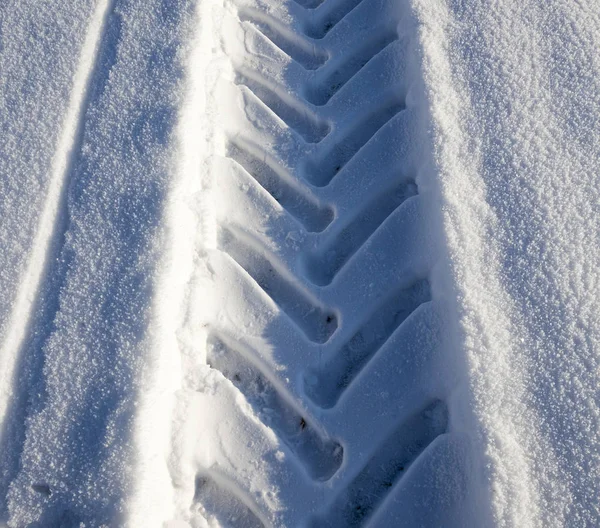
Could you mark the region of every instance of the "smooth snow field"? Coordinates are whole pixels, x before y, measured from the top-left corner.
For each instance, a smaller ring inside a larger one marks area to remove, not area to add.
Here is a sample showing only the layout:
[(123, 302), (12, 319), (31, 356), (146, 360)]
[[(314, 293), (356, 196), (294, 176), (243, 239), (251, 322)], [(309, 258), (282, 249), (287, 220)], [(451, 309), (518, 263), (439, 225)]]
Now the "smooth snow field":
[(192, 528), (600, 527), (600, 1), (584, 0), (5, 0), (0, 3), (0, 526), (46, 528), (139, 527)]

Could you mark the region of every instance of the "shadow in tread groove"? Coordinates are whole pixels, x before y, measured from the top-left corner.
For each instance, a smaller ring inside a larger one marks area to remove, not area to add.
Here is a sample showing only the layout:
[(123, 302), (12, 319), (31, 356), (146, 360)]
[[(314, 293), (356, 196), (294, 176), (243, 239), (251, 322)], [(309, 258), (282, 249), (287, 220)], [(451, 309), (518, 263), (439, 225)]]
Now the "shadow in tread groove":
[(314, 9), (323, 3), (323, 0), (294, 0), (296, 4), (297, 4), (306, 9)]
[(364, 0), (326, 0), (314, 11), (315, 17), (318, 21), (307, 23), (304, 28), (305, 33), (308, 37), (316, 39), (323, 39), (327, 34), (331, 30)]
[(227, 154), (230, 158), (237, 163), (287, 211), (292, 216), (310, 232), (321, 232), (331, 223), (334, 217), (334, 212), (330, 207), (321, 205), (314, 196), (310, 194), (302, 187), (296, 184), (295, 179), (276, 162), (257, 146), (240, 138), (230, 139)]
[(343, 393), (381, 347), (401, 324), (422, 304), (430, 300), (430, 291), (428, 281), (420, 280), (409, 287), (396, 291), (384, 300), (363, 325), (340, 350), (317, 367), (309, 368), (304, 377), (306, 394), (317, 404), (324, 408), (330, 408), (335, 405)]
[(394, 485), (404, 474), (408, 468), (435, 439), (447, 431), (448, 423), (448, 411), (444, 402), (437, 399), (420, 412), (414, 415), (400, 425), (383, 443), (361, 471), (354, 478), (347, 488), (343, 490), (324, 513), (315, 517), (310, 524), (311, 528), (336, 527), (353, 527), (362, 526), (373, 513)]
[(323, 244), (315, 254), (307, 257), (305, 263), (307, 275), (314, 284), (322, 286), (330, 284), (339, 271), (396, 209), (407, 199), (417, 194), (416, 184), (412, 181), (402, 183), (391, 189), (387, 189), (373, 200), (354, 217), (350, 223), (334, 236), (332, 240)]
[(329, 57), (327, 52), (319, 48), (312, 42), (294, 32), (285, 25), (259, 10), (247, 8), (242, 8), (238, 13), (239, 18), (242, 22), (246, 22), (251, 24), (277, 47), (307, 70), (316, 70), (326, 62)]
[(198, 513), (208, 521), (212, 519), (217, 521), (219, 526), (225, 526), (233, 528), (262, 528), (266, 526), (245, 502), (229, 489), (226, 484), (206, 474), (200, 474), (196, 476), (195, 491), (192, 508), (192, 513)]
[(273, 112), (292, 129), (296, 131), (307, 143), (319, 143), (330, 131), (330, 125), (315, 115), (301, 103), (280, 88), (270, 86), (268, 82), (249, 70), (237, 72), (236, 84), (245, 86)]
[(238, 388), (253, 407), (264, 423), (273, 428), (288, 446), (303, 463), (310, 476), (316, 480), (325, 481), (332, 477), (341, 465), (343, 457), (343, 447), (338, 443), (325, 437), (290, 404), (252, 361), (246, 358), (253, 353), (242, 350), (241, 345), (213, 332), (208, 338), (207, 359), (209, 366), (218, 370)]
[(364, 66), (374, 57), (382, 51), (389, 45), (397, 40), (398, 36), (395, 29), (381, 29), (375, 30), (375, 34), (372, 38), (360, 43), (358, 47), (347, 54), (345, 60), (323, 79), (307, 88), (305, 95), (307, 101), (317, 106), (323, 106), (351, 79), (361, 71)]
[(232, 229), (221, 228), (219, 235), (219, 247), (250, 275), (262, 290), (276, 303), (305, 334), (307, 338), (316, 343), (322, 343), (327, 342), (338, 326), (337, 316), (331, 311), (326, 310), (320, 303), (306, 292), (303, 287), (296, 284), (294, 276), (288, 276), (284, 270), (280, 270), (263, 255), (256, 242), (252, 241), (250, 236), (236, 230), (235, 235)]
[(308, 182), (318, 187), (323, 187), (329, 184), (332, 180), (341, 170), (360, 150), (365, 145), (370, 141), (383, 126), (405, 108), (404, 101), (394, 96), (376, 110), (352, 125), (346, 135), (335, 143), (325, 154), (320, 156), (320, 160), (314, 161), (307, 161), (304, 172), (305, 177)]

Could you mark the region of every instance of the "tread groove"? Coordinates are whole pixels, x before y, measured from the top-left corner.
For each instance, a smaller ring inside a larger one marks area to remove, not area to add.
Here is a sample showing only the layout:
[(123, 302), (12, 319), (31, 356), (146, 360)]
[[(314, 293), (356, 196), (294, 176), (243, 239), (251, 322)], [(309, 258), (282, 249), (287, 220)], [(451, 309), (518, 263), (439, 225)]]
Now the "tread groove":
[(340, 467), (343, 457), (343, 448), (339, 443), (324, 437), (314, 426), (307, 417), (299, 413), (280, 392), (262, 371), (248, 357), (252, 355), (249, 351), (242, 352), (242, 345), (214, 332), (208, 336), (207, 359), (210, 366), (220, 371), (246, 398), (261, 416), (261, 421), (273, 428), (292, 451), (301, 461), (311, 478), (320, 481), (325, 481), (332, 477)]
[(338, 316), (332, 311), (325, 308), (301, 286), (297, 284), (297, 280), (280, 269), (264, 255), (260, 251), (247, 235), (243, 234), (237, 230), (221, 227), (219, 235), (219, 247), (232, 258), (281, 309), (303, 332), (308, 339), (317, 343), (326, 343), (338, 327)]
[(305, 374), (305, 392), (315, 403), (323, 408), (330, 408), (334, 406), (353, 381), (396, 330), (420, 305), (430, 300), (429, 283), (425, 280), (419, 280), (407, 288), (403, 288), (394, 292), (384, 299), (353, 336), (333, 355), (316, 367), (309, 368)]

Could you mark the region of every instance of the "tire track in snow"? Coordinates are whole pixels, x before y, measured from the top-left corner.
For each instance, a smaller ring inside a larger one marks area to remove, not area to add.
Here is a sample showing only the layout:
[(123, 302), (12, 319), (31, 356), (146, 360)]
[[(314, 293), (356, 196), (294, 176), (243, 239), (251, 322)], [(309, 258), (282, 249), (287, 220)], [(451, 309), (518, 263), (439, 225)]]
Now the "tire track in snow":
[(101, 43), (112, 4), (112, 0), (99, 0), (90, 21), (89, 28), (82, 48), (78, 66), (73, 81), (70, 101), (52, 163), (50, 181), (27, 267), (21, 279), (21, 286), (16, 297), (0, 355), (0, 426), (4, 422), (13, 394), (13, 388), (22, 348), (26, 339), (33, 311), (37, 301), (39, 291), (51, 257), (58, 253), (64, 226), (65, 196), (74, 159), (82, 131), (91, 79), (95, 70)]
[(288, 394), (269, 377), (268, 369), (253, 363), (257, 359), (254, 351), (245, 350), (232, 340), (214, 333), (209, 335), (208, 341), (207, 360), (209, 366), (222, 372), (245, 396), (248, 401), (255, 401), (257, 408), (269, 409), (262, 419), (276, 430), (290, 448), (304, 463), (311, 477), (320, 481), (327, 481), (339, 468), (343, 459), (343, 447), (337, 442), (333, 441), (322, 434), (317, 426), (306, 419), (302, 411)]
[[(211, 109), (212, 143), (201, 164), (203, 204), (196, 209), (199, 225), (205, 225), (208, 211), (216, 235), (200, 230), (180, 334), (185, 336), (183, 386), (189, 392), (177, 415), (191, 413), (185, 429), (194, 438), (176, 473), (180, 494), (180, 518), (198, 523), (214, 519), (240, 526), (362, 526), (372, 518), (398, 483), (424, 477), (408, 470), (437, 438), (448, 435), (450, 419), (443, 386), (430, 371), (439, 329), (429, 282), (430, 264), (420, 248), (423, 238), (417, 177), (419, 162), (411, 136), (416, 128), (406, 95), (410, 86), (405, 47), (397, 27), (406, 15), (393, 0), (358, 0), (264, 4), (257, 0), (239, 0), (236, 6), (215, 2), (214, 55), (207, 88)], [(423, 345), (405, 356), (393, 352), (411, 350), (410, 341)], [(210, 482), (210, 474), (221, 475), (219, 483)]]

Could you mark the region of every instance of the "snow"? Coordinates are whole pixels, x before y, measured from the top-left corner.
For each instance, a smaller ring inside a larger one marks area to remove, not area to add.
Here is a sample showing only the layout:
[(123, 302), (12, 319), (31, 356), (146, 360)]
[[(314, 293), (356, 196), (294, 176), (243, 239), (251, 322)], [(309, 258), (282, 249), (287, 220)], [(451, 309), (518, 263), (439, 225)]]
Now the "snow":
[(23, 3), (10, 0), (0, 5), (0, 510), (0, 526), (382, 526), (594, 526), (600, 524), (600, 349), (600, 257), (598, 169), (600, 138), (600, 7), (591, 2), (503, 0), (488, 4), (471, 0), (299, 0), (111, 0)]
[[(2, 510), (12, 526), (38, 525), (51, 526), (62, 523), (120, 524), (127, 511), (128, 496), (138, 484), (133, 466), (142, 466), (146, 454), (133, 439), (136, 408), (145, 397), (140, 390), (154, 360), (147, 342), (152, 288), (157, 260), (163, 205), (168, 190), (171, 161), (170, 136), (176, 114), (181, 73), (176, 59), (183, 16), (187, 16), (186, 5), (172, 3), (168, 11), (158, 2), (120, 2), (115, 5), (100, 3), (86, 20), (86, 9), (62, 8), (80, 14), (72, 23), (83, 49), (71, 58), (60, 49), (41, 51), (42, 57), (62, 57), (73, 68), (63, 74), (66, 85), (73, 74), (75, 91), (60, 87), (69, 97), (58, 106), (42, 100), (40, 123), (26, 133), (4, 132), (22, 143), (25, 160), (46, 128), (64, 131), (49, 142), (58, 144), (58, 159), (64, 144), (73, 154), (55, 162), (56, 173), (64, 182), (47, 181), (47, 191), (35, 193), (32, 186), (9, 168), (2, 172), (4, 181), (31, 189), (31, 218), (44, 200), (57, 199), (62, 186), (66, 192), (63, 206), (51, 205), (57, 212), (50, 227), (52, 241), (43, 233), (36, 238), (51, 247), (43, 284), (34, 294), (27, 337), (20, 350), (12, 388), (20, 391), (2, 427), (15, 424), (2, 439), (7, 460), (3, 465)], [(45, 77), (60, 73), (41, 63), (28, 83), (33, 88), (31, 105), (48, 84)], [(17, 206), (25, 228), (29, 217), (25, 196), (18, 205), (8, 199), (2, 215), (19, 224), (11, 208)], [(39, 20), (40, 25), (48, 24), (48, 45), (52, 44), (53, 23), (61, 24), (60, 9)], [(73, 129), (70, 109), (80, 107), (81, 133)], [(23, 233), (19, 230), (6, 237), (6, 246), (15, 250)], [(22, 86), (14, 81), (3, 90), (3, 100), (9, 100)], [(42, 162), (32, 161), (31, 177), (44, 174)], [(27, 16), (36, 20), (34, 6), (19, 23), (27, 25)], [(55, 114), (55, 106), (65, 108), (62, 122)], [(49, 175), (53, 175), (51, 156), (46, 156)], [(6, 123), (18, 129), (22, 117)], [(2, 30), (5, 37), (12, 26), (7, 24)], [(94, 35), (100, 36), (96, 47)]]
[(500, 525), (575, 526), (597, 525), (600, 513), (597, 500), (600, 490), (598, 368), (599, 307), (597, 289), (599, 254), (597, 222), (598, 208), (598, 61), (597, 57), (599, 9), (593, 2), (502, 2), (491, 5), (451, 2), (443, 13), (419, 1), (418, 10), (424, 29), (422, 39), (430, 87), (431, 113), (438, 125), (435, 143), (452, 276), (462, 312), (459, 326), (469, 366), (475, 418), (480, 424), (484, 463), (492, 489), (491, 502), (495, 523)]

